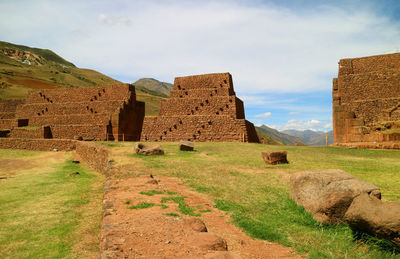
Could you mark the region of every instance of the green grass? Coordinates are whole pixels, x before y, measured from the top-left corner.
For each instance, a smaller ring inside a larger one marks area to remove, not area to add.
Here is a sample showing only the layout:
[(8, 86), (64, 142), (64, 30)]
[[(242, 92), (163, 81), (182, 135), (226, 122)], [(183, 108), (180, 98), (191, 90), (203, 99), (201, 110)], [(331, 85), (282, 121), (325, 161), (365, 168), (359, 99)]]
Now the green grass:
[(175, 195), (179, 194), (178, 192), (174, 192), (166, 190), (166, 191), (151, 190), (149, 191), (143, 191), (139, 193), (143, 195), (152, 196), (158, 194), (162, 194)]
[[(90, 170), (86, 166), (72, 163), (72, 159), (61, 163), (47, 162), (45, 167), (28, 171), (23, 171), (4, 181), (0, 181), (0, 258), (73, 258), (82, 256), (75, 250), (75, 246), (82, 242), (83, 234), (97, 236), (100, 230), (101, 212), (101, 198), (102, 190), (101, 185), (102, 177)], [(15, 150), (0, 150), (0, 158), (19, 158), (26, 159), (44, 154), (44, 152), (35, 152)], [(84, 248), (93, 253), (99, 250), (97, 239), (88, 245)], [(92, 199), (99, 199), (95, 208), (91, 206)], [(70, 172), (79, 171), (80, 175), (70, 176)]]
[[(135, 157), (142, 159), (153, 174), (181, 178), (190, 186), (200, 192), (206, 193), (213, 198), (218, 208), (231, 214), (233, 222), (247, 233), (253, 237), (277, 242), (293, 248), (298, 252), (311, 258), (400, 258), (390, 246), (379, 245), (375, 242), (356, 239), (352, 230), (347, 225), (327, 226), (319, 224), (302, 208), (296, 205), (289, 197), (289, 176), (294, 172), (306, 170), (335, 169), (341, 169), (359, 178), (370, 182), (380, 187), (384, 198), (395, 201), (400, 201), (400, 152), (394, 151), (348, 149), (332, 147), (278, 146), (269, 146), (257, 144), (235, 143), (196, 143), (196, 152), (178, 152), (176, 143), (161, 143), (165, 151), (165, 156)], [(277, 148), (288, 152), (289, 164), (271, 166), (265, 164), (261, 157), (261, 151), (276, 150)], [(179, 198), (173, 202), (182, 202), (183, 198)]]
[(156, 204), (147, 202), (142, 202), (135, 205), (133, 205), (127, 208), (131, 209), (141, 209), (150, 208), (156, 206)]
[(187, 205), (184, 200), (187, 197), (180, 196), (177, 196), (173, 197), (164, 197), (161, 199), (161, 203), (166, 203), (170, 201), (177, 203), (180, 212), (186, 215), (195, 216), (200, 216), (200, 214), (195, 213), (194, 209)]
[(175, 213), (165, 213), (166, 216), (179, 217), (180, 217), (180, 215)]

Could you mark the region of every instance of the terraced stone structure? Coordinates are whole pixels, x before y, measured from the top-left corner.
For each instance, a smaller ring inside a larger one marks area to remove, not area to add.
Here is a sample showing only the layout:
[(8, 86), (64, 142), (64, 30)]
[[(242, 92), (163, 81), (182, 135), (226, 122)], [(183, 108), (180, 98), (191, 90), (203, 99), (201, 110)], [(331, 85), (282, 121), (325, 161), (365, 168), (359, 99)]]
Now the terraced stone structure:
[(47, 89), (30, 91), (25, 102), (17, 105), (13, 106), (6, 102), (0, 102), (1, 128), (8, 129), (9, 133), (2, 136), (13, 138), (33, 138), (38, 139), (42, 138), (67, 139), (108, 140), (139, 140), (144, 116), (144, 103), (136, 101), (135, 89), (133, 85), (122, 84), (113, 86), (101, 87), (80, 88), (66, 89)]
[(400, 53), (391, 54), (340, 60), (338, 78), (333, 79), (333, 115), (334, 145), (367, 148), (377, 148), (400, 149)]
[(209, 141), (257, 142), (259, 141), (253, 124), (245, 119), (243, 102), (235, 96), (231, 75), (228, 73), (216, 73), (175, 78), (174, 85), (168, 100), (163, 100), (160, 105), (158, 116), (145, 118), (141, 137), (141, 141), (176, 141), (183, 140), (204, 142)]

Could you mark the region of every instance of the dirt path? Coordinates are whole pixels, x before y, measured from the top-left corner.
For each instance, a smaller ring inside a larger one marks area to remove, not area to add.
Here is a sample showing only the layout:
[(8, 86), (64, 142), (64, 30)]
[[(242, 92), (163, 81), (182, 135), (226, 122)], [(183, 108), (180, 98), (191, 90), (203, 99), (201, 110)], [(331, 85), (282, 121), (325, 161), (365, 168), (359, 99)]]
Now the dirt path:
[[(161, 177), (153, 178), (149, 176), (140, 176), (121, 180), (109, 178), (106, 182), (103, 206), (103, 216), (101, 232), (101, 258), (302, 258), (287, 248), (270, 242), (252, 239), (231, 223), (229, 215), (215, 208), (213, 203), (208, 199), (206, 195), (200, 194), (183, 185), (179, 179)], [(132, 209), (128, 207), (142, 205), (149, 208)], [(179, 206), (173, 200), (180, 202)]]

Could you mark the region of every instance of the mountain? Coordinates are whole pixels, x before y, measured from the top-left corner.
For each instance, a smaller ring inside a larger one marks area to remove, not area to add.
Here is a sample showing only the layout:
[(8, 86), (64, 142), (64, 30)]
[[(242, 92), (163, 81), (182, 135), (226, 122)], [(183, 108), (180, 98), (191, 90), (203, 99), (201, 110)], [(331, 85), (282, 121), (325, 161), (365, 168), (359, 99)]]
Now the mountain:
[[(120, 83), (119, 81), (93, 70), (79, 68), (50, 50), (29, 47), (0, 41), (0, 99), (22, 99), (26, 97), (28, 92), (33, 89), (71, 88), (80, 87), (106, 86)], [(162, 92), (158, 93), (154, 90), (137, 86), (137, 100), (146, 102), (146, 115), (157, 115), (160, 101), (168, 96)], [(159, 82), (165, 90), (169, 87), (167, 83)], [(146, 83), (150, 79), (144, 79)], [(155, 81), (159, 81), (152, 79), (150, 81)]]
[(282, 132), (288, 135), (299, 138), (304, 143), (308, 145), (319, 146), (327, 145), (326, 144), (326, 136), (328, 136), (328, 145), (333, 144), (333, 131), (330, 131), (326, 133), (321, 131), (317, 131), (307, 130), (303, 131), (293, 130), (284, 130)]
[(144, 92), (154, 95), (168, 98), (169, 94), (172, 89), (173, 85), (169, 83), (163, 82), (161, 82), (155, 79), (151, 78), (142, 78), (133, 83), (137, 89), (139, 89)]
[(280, 132), (265, 125), (263, 125), (259, 127), (256, 126), (256, 130), (259, 134), (261, 142), (261, 140), (263, 136), (261, 135), (264, 135), (268, 137), (268, 139), (266, 138), (267, 143), (269, 144), (273, 144), (273, 142), (280, 144), (287, 145), (304, 145), (301, 139), (297, 137), (291, 136), (287, 134)]

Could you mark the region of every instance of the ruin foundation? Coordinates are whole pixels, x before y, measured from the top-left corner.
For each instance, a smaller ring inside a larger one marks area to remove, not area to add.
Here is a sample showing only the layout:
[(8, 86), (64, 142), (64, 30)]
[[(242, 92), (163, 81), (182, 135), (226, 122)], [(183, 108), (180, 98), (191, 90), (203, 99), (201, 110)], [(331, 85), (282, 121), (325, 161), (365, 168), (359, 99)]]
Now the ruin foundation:
[(158, 116), (148, 117), (144, 119), (141, 141), (177, 141), (181, 140), (194, 141), (211, 141), (254, 142), (259, 142), (254, 125), (245, 119), (243, 102), (235, 96), (231, 75), (228, 73), (218, 73), (175, 78), (173, 89), (170, 94), (170, 98), (161, 102)]

